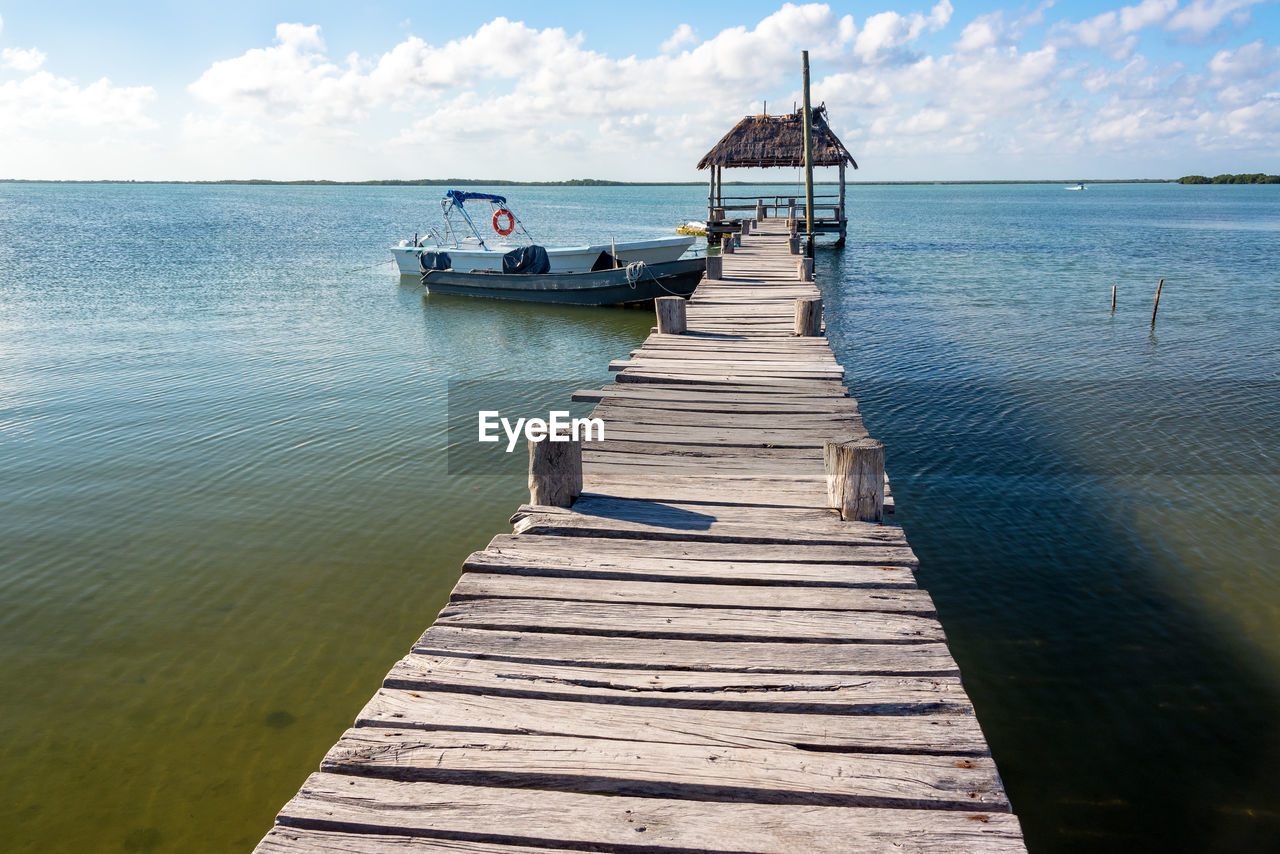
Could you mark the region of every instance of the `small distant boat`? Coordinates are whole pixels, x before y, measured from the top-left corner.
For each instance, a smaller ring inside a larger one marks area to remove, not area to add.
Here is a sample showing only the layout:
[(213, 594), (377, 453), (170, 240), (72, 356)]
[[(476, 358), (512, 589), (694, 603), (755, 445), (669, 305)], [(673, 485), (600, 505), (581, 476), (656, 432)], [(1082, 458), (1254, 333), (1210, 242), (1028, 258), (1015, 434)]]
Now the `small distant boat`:
[(675, 228), (677, 233), (683, 235), (698, 236), (705, 237), (707, 233), (706, 223), (699, 221), (689, 221)]
[(1068, 186), (1063, 189), (1067, 189), (1065, 190), (1080, 191), (1089, 189), (1082, 183), (1078, 183), (1073, 186)]
[[(426, 235), (400, 241), (390, 250), (402, 275), (417, 275), (420, 271), (420, 256), (425, 252), (447, 252), (454, 273), (481, 271), (502, 271), (504, 255), (535, 242), (508, 206), (506, 197), (484, 193), (448, 190), (440, 203), (444, 217), (443, 230), (429, 229)], [(574, 273), (590, 271), (604, 251), (622, 263), (641, 262), (650, 265), (678, 260), (694, 241), (690, 235), (623, 242), (612, 241), (586, 245), (545, 247), (552, 273)], [(469, 201), (489, 202), (492, 211), (490, 224), (495, 235), (486, 237), (464, 205)]]
[[(652, 264), (636, 261), (617, 267), (574, 273), (473, 271), (464, 273), (453, 269), (425, 269), (421, 280), (429, 292), (501, 299), (582, 305), (615, 305), (649, 301), (660, 296), (690, 296), (702, 278), (706, 267), (706, 258), (690, 258)], [(532, 269), (545, 269), (545, 262), (540, 259), (533, 261)], [(423, 263), (424, 267), (435, 262), (435, 257), (427, 256)], [(527, 247), (535, 251), (528, 254), (537, 258), (540, 247)], [(521, 255), (518, 250), (511, 255)]]

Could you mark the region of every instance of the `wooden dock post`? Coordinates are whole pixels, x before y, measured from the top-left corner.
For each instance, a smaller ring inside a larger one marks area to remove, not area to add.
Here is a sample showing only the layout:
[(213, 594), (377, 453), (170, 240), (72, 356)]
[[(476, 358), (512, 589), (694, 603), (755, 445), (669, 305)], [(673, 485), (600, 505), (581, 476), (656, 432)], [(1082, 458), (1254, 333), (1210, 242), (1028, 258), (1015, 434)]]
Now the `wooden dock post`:
[(883, 443), (870, 437), (848, 441), (827, 441), (824, 445), (824, 460), (827, 476), (829, 506), (839, 510), (844, 521), (882, 522), (884, 510), (885, 457)]
[(707, 280), (722, 280), (723, 260), (721, 256), (717, 255), (708, 255), (706, 259), (706, 271), (705, 275)]
[(797, 271), (798, 279), (803, 282), (809, 282), (813, 281), (813, 267), (814, 259), (810, 257), (797, 258)]
[(743, 220), (742, 225), (741, 236), (747, 236), (751, 233), (752, 221), (750, 220)]
[(1151, 327), (1155, 326), (1159, 303), (1164, 280), (1162, 277), (1159, 281), (1155, 297), (1151, 321)]
[(559, 507), (570, 507), (583, 490), (582, 440), (553, 441), (545, 439), (540, 441), (529, 440), (529, 465), (528, 484), (530, 492), (530, 504)]
[(662, 334), (684, 334), (687, 329), (687, 318), (686, 299), (676, 296), (666, 296), (655, 298), (655, 308), (658, 332)]
[(735, 235), (731, 234), (725, 234), (722, 243), (721, 255), (728, 254), (733, 254), (735, 250)]
[(822, 301), (820, 297), (796, 298), (795, 308), (794, 335), (799, 336), (811, 337), (820, 335), (822, 320)]
[(788, 243), (790, 254), (797, 255), (800, 253), (800, 237), (793, 235), (788, 239)]
[(1117, 287), (1114, 283), (1111, 292), (1111, 312), (1114, 313), (1116, 305), (1116, 297)]
[(766, 219), (766, 211), (762, 200), (757, 200), (755, 212), (755, 218), (758, 223)]

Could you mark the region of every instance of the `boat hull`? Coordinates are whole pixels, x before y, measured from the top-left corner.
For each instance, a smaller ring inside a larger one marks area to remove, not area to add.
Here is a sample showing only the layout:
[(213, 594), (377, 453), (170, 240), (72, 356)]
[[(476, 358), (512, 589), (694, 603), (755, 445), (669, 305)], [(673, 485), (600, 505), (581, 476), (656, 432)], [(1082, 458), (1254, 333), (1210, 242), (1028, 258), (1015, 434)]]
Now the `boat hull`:
[[(676, 261), (695, 241), (690, 235), (639, 241), (631, 241), (615, 244), (585, 245), (570, 247), (546, 247), (552, 273), (576, 273), (590, 271), (602, 252), (613, 252), (622, 263), (641, 261), (649, 265)], [(501, 271), (503, 255), (518, 247), (511, 244), (487, 249), (472, 247), (449, 248), (402, 246), (393, 247), (391, 251), (402, 275), (420, 275), (419, 256), (425, 251), (442, 251), (448, 253), (454, 272)]]
[(422, 274), (422, 281), (430, 293), (436, 293), (538, 302), (583, 305), (610, 305), (649, 301), (660, 296), (688, 296), (694, 291), (705, 270), (705, 258), (693, 258), (646, 265), (638, 271), (624, 268), (592, 272), (532, 274), (506, 274), (480, 271), (462, 272), (456, 270), (432, 271)]

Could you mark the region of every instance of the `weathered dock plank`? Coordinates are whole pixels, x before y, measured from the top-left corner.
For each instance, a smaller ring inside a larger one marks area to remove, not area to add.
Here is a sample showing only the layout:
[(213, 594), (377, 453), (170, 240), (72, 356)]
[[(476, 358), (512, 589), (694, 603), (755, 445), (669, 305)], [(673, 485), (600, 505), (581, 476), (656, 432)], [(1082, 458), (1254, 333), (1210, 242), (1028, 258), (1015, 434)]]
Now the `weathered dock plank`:
[[(486, 732), (706, 745), (790, 747), (842, 752), (959, 755), (984, 755), (987, 746), (972, 714), (914, 714), (852, 715), (827, 712), (782, 700), (775, 709), (758, 710), (745, 703), (737, 709), (688, 708), (670, 699), (655, 705), (613, 704), (521, 695), (516, 703), (509, 694), (493, 695), (442, 692), (424, 693), (383, 688), (356, 718), (356, 727)], [(827, 709), (843, 701), (844, 697), (832, 696)]]
[(795, 300), (819, 296), (814, 284), (799, 281), (784, 221), (765, 221), (723, 263), (723, 279), (703, 282), (687, 305), (687, 334), (650, 334), (642, 347), (611, 363), (616, 383), (572, 395), (595, 404), (607, 436), (582, 450), (582, 492), (571, 507), (521, 505), (512, 516), (513, 528), (467, 558), (449, 602), (280, 814), (258, 852), (476, 852), (483, 854), (583, 851), (662, 852), (1023, 852), (1021, 835), (929, 595), (915, 584), (916, 557), (897, 525), (843, 521), (828, 501), (824, 443), (868, 438), (861, 414), (825, 337), (794, 335)]
[(326, 773), (313, 774), (278, 817), (282, 832), (301, 830), (351, 832), (384, 839), (397, 834), (408, 840), (438, 840), (587, 851), (623, 851), (632, 854), (669, 854), (675, 852), (753, 852), (757, 854), (792, 854), (799, 851), (831, 851), (864, 854), (949, 854), (1023, 852), (1017, 819), (1008, 814), (927, 810), (867, 809), (815, 806), (787, 806), (657, 798), (615, 797), (550, 790), (534, 791), (433, 783), (409, 783)]

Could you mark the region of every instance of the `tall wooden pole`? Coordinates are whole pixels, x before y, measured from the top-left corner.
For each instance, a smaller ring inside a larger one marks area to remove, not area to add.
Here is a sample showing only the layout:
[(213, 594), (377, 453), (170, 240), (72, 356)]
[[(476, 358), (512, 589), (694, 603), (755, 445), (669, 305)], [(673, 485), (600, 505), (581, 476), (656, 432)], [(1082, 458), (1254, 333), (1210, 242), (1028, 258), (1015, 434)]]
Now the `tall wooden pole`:
[(812, 154), (812, 128), (810, 90), (809, 56), (807, 50), (802, 52), (803, 86), (803, 133), (806, 201), (806, 236), (811, 245), (814, 231), (813, 214), (814, 200)]

